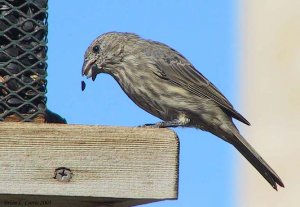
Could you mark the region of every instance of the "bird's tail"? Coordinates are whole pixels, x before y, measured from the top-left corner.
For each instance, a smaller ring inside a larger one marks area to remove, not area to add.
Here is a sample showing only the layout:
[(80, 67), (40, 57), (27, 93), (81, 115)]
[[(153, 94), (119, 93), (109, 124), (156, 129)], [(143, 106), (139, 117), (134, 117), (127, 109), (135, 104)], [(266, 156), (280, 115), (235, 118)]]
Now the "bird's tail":
[(275, 172), (267, 163), (255, 150), (240, 134), (237, 130), (234, 130), (234, 133), (235, 139), (230, 139), (230, 143), (251, 163), (258, 171), (271, 185), (276, 191), (277, 189), (277, 184), (282, 187), (284, 187), (284, 185), (282, 181), (278, 175)]

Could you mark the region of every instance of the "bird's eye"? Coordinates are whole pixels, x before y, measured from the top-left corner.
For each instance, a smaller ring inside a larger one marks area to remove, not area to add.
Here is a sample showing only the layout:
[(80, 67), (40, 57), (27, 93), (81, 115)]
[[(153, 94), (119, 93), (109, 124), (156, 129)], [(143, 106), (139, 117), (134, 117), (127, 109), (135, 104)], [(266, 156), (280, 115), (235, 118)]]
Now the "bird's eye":
[(99, 47), (97, 44), (96, 46), (95, 46), (92, 48), (94, 53), (99, 53), (100, 48)]

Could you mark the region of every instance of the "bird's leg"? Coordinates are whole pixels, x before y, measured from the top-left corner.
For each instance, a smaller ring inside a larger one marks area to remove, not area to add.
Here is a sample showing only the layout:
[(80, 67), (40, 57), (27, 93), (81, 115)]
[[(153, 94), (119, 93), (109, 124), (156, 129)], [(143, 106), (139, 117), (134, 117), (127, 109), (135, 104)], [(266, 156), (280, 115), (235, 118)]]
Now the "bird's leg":
[(178, 120), (171, 120), (173, 121), (169, 121), (159, 122), (151, 124), (146, 124), (138, 127), (142, 127), (157, 128), (161, 128), (174, 127), (183, 126), (183, 124)]
[(177, 119), (176, 119), (169, 121), (158, 122), (153, 124), (146, 124), (138, 127), (142, 127), (159, 128), (176, 127), (182, 126), (186, 126), (190, 121), (189, 119), (184, 116), (185, 117), (181, 116)]

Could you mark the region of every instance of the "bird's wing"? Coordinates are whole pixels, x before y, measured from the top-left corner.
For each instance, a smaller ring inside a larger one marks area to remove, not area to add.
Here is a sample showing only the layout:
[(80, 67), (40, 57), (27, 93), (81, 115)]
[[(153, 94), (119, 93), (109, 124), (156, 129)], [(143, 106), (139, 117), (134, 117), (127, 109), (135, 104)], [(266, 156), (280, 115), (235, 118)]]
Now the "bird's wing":
[(219, 105), (224, 109), (234, 118), (248, 125), (251, 125), (245, 118), (234, 109), (232, 105), (220, 91), (211, 83), (197, 70), (181, 55), (175, 51), (172, 50), (172, 52), (163, 56), (163, 58), (157, 58), (155, 64), (157, 70), (153, 72), (158, 76), (169, 81), (174, 84), (185, 89), (190, 92), (198, 96), (205, 97), (212, 100)]

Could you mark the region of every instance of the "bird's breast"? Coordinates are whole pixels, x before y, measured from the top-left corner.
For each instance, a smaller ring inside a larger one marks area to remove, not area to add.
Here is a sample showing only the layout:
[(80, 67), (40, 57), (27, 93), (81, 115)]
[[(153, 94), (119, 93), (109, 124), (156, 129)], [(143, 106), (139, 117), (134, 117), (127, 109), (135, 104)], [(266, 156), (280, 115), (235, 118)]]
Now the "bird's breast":
[(125, 69), (115, 78), (123, 90), (132, 101), (137, 105), (149, 113), (163, 120), (171, 120), (176, 119), (183, 113), (187, 113), (187, 111), (195, 109), (199, 107), (197, 100), (194, 100), (194, 96), (190, 96), (189, 92), (171, 83), (167, 80), (160, 78), (151, 71), (143, 71), (135, 70), (135, 72), (129, 71)]

